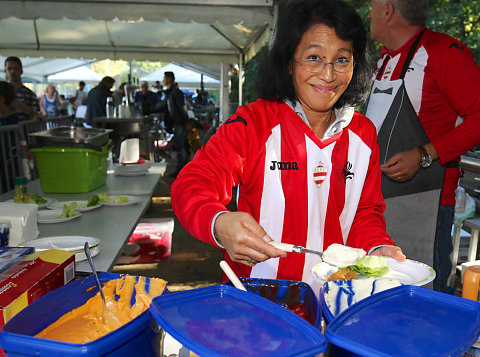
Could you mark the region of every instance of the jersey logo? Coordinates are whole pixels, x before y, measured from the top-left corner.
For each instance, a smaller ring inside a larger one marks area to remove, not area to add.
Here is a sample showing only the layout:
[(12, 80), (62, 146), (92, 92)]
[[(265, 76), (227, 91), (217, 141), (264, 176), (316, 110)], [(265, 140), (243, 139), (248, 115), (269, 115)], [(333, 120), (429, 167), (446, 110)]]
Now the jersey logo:
[(235, 119), (231, 118), (226, 121), (225, 124), (231, 124), (236, 122), (240, 122), (244, 124), (246, 127), (247, 125), (247, 124), (246, 120), (242, 118), (239, 116), (238, 115)]
[(320, 161), (317, 166), (313, 169), (313, 179), (318, 189), (322, 185), (325, 180), (326, 180), (328, 172), (328, 167), (324, 164)]
[(347, 179), (353, 179), (354, 175), (354, 173), (350, 171), (352, 168), (352, 164), (348, 161), (347, 161), (344, 166), (344, 167), (342, 171), (344, 177), (345, 183)]
[(274, 169), (283, 170), (299, 170), (297, 162), (293, 161), (294, 162), (283, 162), (271, 161), (272, 165), (270, 166), (270, 170), (276, 170)]
[(461, 46), (456, 43), (454, 43), (450, 45), (449, 48), (456, 48), (463, 51), (464, 50), (464, 46)]

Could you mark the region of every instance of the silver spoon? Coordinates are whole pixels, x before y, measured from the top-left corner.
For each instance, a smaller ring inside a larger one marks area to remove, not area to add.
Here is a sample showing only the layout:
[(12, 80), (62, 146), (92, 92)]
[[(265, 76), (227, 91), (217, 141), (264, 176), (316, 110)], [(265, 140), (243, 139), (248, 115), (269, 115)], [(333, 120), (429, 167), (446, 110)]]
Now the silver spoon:
[(120, 321), (113, 312), (107, 309), (106, 300), (103, 292), (101, 283), (100, 282), (92, 259), (90, 250), (88, 242), (85, 242), (84, 249), (87, 259), (90, 265), (98, 288), (103, 301), (104, 311), (103, 318), (104, 316), (105, 321), (108, 321), (110, 325), (114, 326), (116, 329), (122, 325)]

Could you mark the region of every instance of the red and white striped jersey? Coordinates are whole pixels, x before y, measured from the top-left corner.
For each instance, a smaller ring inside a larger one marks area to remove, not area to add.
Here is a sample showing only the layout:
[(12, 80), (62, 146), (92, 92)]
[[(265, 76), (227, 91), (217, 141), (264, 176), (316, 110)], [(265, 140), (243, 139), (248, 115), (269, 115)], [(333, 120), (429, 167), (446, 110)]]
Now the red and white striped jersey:
[[(239, 108), (236, 113), (219, 128), (217, 132), (197, 153), (194, 159), (180, 173), (172, 186), (172, 206), (182, 225), (195, 237), (212, 245), (216, 245), (211, 233), (212, 220), (218, 212), (224, 211), (232, 196), (232, 188), (238, 186), (238, 211), (249, 212), (274, 240), (322, 251), (333, 243), (347, 244), (368, 251), (378, 245), (393, 243), (385, 231), (385, 221), (382, 213), (385, 207), (380, 185), (379, 153), (375, 127), (366, 117), (352, 110), (347, 111), (349, 124), (336, 134), (324, 140), (319, 139), (309, 126), (284, 102), (260, 100)], [(312, 283), (311, 268), (320, 262), (319, 257), (309, 254), (289, 253), (287, 258), (270, 259), (251, 268), (232, 262), (227, 253), (225, 259), (239, 276), (300, 280)]]
[[(405, 76), (405, 86), (411, 102), (429, 139), (434, 146), (439, 156), (439, 162), (443, 165), (452, 161), (460, 161), (460, 155), (480, 144), (480, 70), (468, 48), (462, 43), (450, 36), (427, 29), (423, 35)], [(393, 51), (383, 48), (376, 66), (379, 70), (387, 60), (383, 73), (379, 73), (378, 79), (387, 81), (399, 79), (403, 67), (412, 44), (424, 27), (422, 27), (413, 37), (397, 50)], [(441, 201), (441, 205), (455, 205), (455, 193), (460, 175), (459, 167), (447, 167)]]

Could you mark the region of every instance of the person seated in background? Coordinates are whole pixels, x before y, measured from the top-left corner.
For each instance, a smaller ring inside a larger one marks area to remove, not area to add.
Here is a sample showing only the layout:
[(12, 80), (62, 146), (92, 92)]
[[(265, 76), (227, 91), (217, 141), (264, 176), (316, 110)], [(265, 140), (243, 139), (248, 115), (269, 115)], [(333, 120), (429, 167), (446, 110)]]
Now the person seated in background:
[(12, 102), (16, 99), (15, 89), (13, 85), (9, 83), (4, 81), (0, 81), (0, 125), (14, 125), (19, 122), (19, 118), (16, 111), (11, 106)]
[(12, 56), (5, 58), (5, 76), (7, 81), (15, 87), (16, 99), (10, 104), (17, 112), (20, 120), (37, 119), (45, 120), (45, 118), (41, 113), (38, 99), (36, 94), (25, 86), (23, 84), (21, 77), (23, 70), (22, 63), (19, 57)]
[(67, 111), (67, 115), (70, 116), (75, 116), (76, 111), (75, 104), (75, 99), (76, 98), (72, 97), (68, 99)]
[[(367, 34), (362, 20), (353, 7), (340, 0), (294, 0), (287, 3), (277, 20), (274, 41), (259, 71), (260, 99), (238, 109), (197, 152), (193, 160), (182, 169), (171, 187), (172, 208), (183, 227), (195, 238), (219, 248), (224, 252), (224, 257), (238, 276), (304, 281), (317, 289), (320, 283), (312, 276), (311, 269), (322, 260), (314, 255), (287, 254), (268, 243), (272, 240), (322, 251), (335, 243), (365, 250), (369, 255), (390, 256), (401, 262), (407, 258), (387, 234), (383, 213), (385, 205), (381, 189), (379, 153), (375, 127), (369, 119), (355, 111), (355, 107), (365, 100), (371, 72), (367, 55)], [(225, 207), (231, 200), (234, 187), (238, 192), (236, 213)]]
[(141, 82), (141, 91), (135, 92), (135, 102), (137, 111), (143, 115), (148, 115), (152, 113), (152, 112), (157, 106), (160, 100), (159, 96), (155, 93), (149, 90), (148, 82)]
[(68, 115), (68, 110), (69, 100), (65, 98), (65, 95), (61, 94), (60, 97), (60, 115)]
[(187, 135), (188, 147), (190, 155), (192, 158), (201, 146), (200, 143), (200, 139), (199, 132), (197, 128), (198, 127), (198, 123), (196, 119), (192, 118), (190, 118), (187, 123), (186, 126)]
[(60, 97), (57, 92), (55, 86), (51, 84), (48, 84), (44, 96), (40, 100), (40, 106), (42, 114), (46, 116), (47, 118), (58, 117), (60, 112), (61, 103), (60, 101)]

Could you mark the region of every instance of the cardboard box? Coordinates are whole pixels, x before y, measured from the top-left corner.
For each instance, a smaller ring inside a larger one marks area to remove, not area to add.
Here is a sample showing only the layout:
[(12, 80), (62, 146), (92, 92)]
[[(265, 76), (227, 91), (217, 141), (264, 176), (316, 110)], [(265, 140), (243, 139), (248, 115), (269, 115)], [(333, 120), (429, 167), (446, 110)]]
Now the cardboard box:
[(34, 301), (51, 291), (66, 284), (71, 281), (75, 280), (75, 257), (74, 253), (65, 251), (52, 249), (33, 253), (7, 270), (0, 274), (0, 330), (6, 322), (21, 310)]

